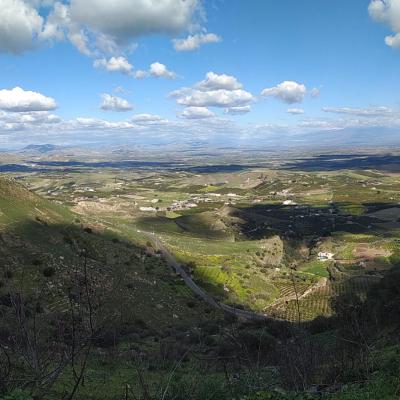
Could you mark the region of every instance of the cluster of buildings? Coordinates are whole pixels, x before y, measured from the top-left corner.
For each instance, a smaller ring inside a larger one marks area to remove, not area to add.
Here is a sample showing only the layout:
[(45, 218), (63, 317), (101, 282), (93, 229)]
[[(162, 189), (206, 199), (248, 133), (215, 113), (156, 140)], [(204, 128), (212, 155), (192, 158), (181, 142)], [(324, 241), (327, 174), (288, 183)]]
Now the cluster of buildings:
[(158, 199), (154, 199), (150, 201), (153, 204), (150, 206), (143, 206), (139, 207), (139, 210), (145, 212), (168, 211), (177, 211), (199, 207), (198, 206), (199, 203), (212, 203), (218, 201), (227, 200), (224, 204), (235, 204), (232, 199), (237, 199), (242, 196), (235, 193), (222, 194), (220, 193), (207, 193), (209, 194), (197, 195), (192, 195), (190, 199), (182, 200), (174, 200), (169, 206), (165, 207), (157, 207), (156, 204), (162, 201)]
[(172, 210), (182, 210), (190, 208), (194, 208), (197, 207), (197, 204), (188, 200), (179, 200), (181, 201), (176, 200), (170, 205), (169, 209)]
[[(197, 204), (188, 200), (174, 200), (171, 205), (167, 207), (149, 206), (141, 206), (140, 205), (139, 210), (145, 212), (167, 211), (176, 211), (193, 208), (197, 207)], [(158, 199), (154, 199), (150, 202), (153, 204), (157, 204), (161, 201)]]

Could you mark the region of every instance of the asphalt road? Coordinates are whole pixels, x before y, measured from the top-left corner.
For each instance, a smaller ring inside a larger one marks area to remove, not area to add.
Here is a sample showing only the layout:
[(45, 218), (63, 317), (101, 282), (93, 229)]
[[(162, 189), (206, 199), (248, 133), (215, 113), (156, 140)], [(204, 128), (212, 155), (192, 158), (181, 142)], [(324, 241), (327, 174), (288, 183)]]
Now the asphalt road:
[(151, 232), (137, 231), (148, 237), (159, 251), (161, 251), (167, 262), (175, 271), (175, 272), (181, 276), (185, 283), (193, 292), (210, 305), (216, 308), (224, 311), (241, 319), (256, 321), (266, 321), (270, 319), (268, 316), (250, 311), (240, 309), (218, 302), (210, 295), (195, 283), (188, 273), (184, 269), (180, 263), (176, 259), (168, 250), (157, 236)]

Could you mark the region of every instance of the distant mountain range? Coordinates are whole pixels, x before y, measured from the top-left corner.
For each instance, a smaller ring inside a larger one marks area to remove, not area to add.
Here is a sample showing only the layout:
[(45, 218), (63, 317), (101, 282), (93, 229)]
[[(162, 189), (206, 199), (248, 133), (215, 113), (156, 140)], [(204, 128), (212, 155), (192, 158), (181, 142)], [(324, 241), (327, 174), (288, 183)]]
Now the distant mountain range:
[(62, 147), (50, 144), (39, 144), (41, 145), (30, 144), (23, 148), (22, 151), (34, 151), (42, 153), (46, 153), (61, 149)]
[(339, 150), (346, 149), (383, 147), (396, 148), (400, 145), (400, 129), (390, 128), (366, 127), (364, 128), (348, 128), (340, 130), (324, 130), (312, 132), (305, 132), (295, 133), (283, 130), (278, 132), (272, 132), (239, 137), (228, 132), (208, 137), (200, 138), (189, 135), (177, 137), (152, 137), (129, 139), (123, 141), (116, 139), (112, 141), (107, 140), (88, 144), (71, 143), (67, 146), (51, 144), (29, 144), (21, 149), (9, 150), (9, 152), (46, 154), (67, 151), (69, 155), (81, 155), (90, 152), (99, 152), (103, 155), (109, 152), (116, 152), (120, 154), (121, 150), (129, 153), (133, 150), (143, 152), (149, 152), (168, 149), (170, 151), (191, 151), (205, 148), (216, 150), (222, 150), (226, 149), (228, 153), (236, 150), (245, 151), (249, 149), (266, 150), (271, 152), (285, 150), (306, 151)]

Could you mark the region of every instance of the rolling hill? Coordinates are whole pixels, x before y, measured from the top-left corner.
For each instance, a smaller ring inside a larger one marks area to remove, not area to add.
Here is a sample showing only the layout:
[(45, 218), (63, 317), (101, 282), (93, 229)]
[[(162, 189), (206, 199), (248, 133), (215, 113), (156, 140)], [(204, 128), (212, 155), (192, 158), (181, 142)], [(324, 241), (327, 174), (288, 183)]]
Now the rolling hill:
[[(185, 331), (202, 319), (201, 315), (209, 311), (171, 271), (162, 258), (158, 257), (151, 249), (137, 246), (98, 223), (84, 221), (60, 205), (50, 202), (31, 192), (14, 180), (1, 177), (0, 182), (0, 313), (1, 322), (0, 346), (4, 347), (13, 366), (10, 379), (25, 379), (28, 386), (33, 378), (40, 387), (48, 387), (50, 374), (62, 374), (72, 387), (74, 380), (67, 379), (71, 371), (71, 358), (81, 356), (90, 346), (89, 369), (92, 363), (106, 362), (114, 368), (114, 364), (107, 360), (105, 349), (120, 347), (118, 363), (131, 357), (133, 348), (149, 348), (145, 352), (153, 353), (162, 337), (171, 337), (172, 332)], [(55, 385), (53, 396), (61, 389)], [(110, 377), (115, 372), (109, 370)]]

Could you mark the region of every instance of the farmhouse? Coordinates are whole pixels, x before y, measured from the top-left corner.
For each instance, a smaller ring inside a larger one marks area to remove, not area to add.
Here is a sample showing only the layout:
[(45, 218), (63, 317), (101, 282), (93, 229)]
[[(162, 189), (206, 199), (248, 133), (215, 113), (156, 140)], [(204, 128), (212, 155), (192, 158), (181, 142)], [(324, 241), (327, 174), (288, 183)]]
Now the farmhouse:
[(139, 207), (140, 211), (151, 212), (158, 211), (153, 207), (140, 207), (140, 209)]
[(332, 260), (334, 255), (333, 253), (325, 252), (319, 252), (318, 255), (318, 260), (321, 261), (325, 261)]
[(296, 205), (296, 203), (292, 200), (286, 200), (281, 204), (286, 205)]

